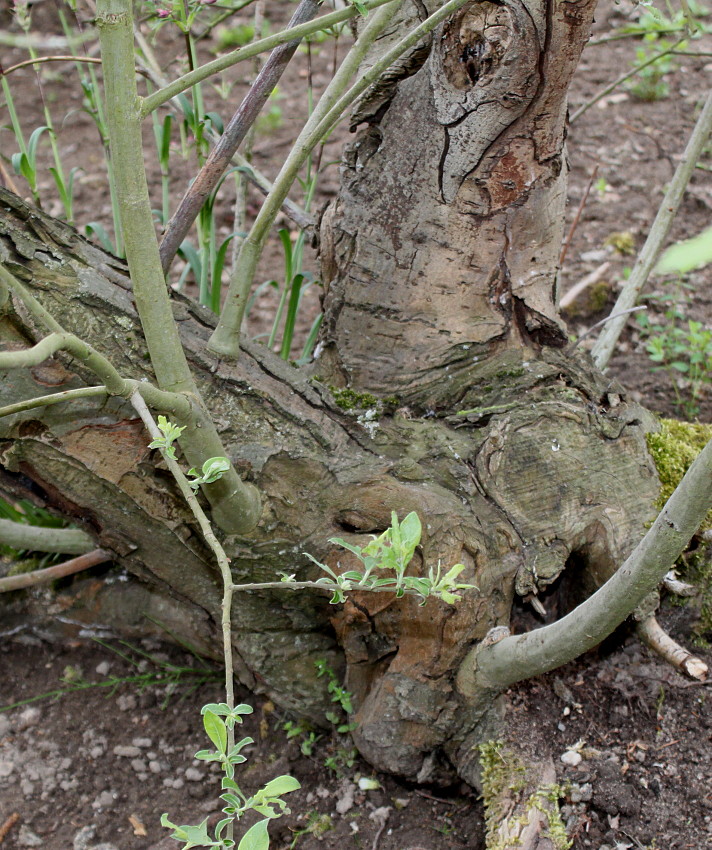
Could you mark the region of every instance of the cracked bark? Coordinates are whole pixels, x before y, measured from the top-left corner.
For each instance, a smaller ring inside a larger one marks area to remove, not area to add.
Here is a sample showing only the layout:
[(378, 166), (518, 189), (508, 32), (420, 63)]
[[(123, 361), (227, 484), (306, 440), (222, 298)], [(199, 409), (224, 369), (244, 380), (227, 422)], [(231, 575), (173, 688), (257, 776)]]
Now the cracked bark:
[(414, 73), (393, 90), (374, 92), (356, 114), (370, 122), (350, 147), (340, 196), (323, 220), (323, 278), (327, 286), (321, 370), (336, 380), (371, 391), (397, 392), (410, 399), (473, 361), (505, 348), (566, 345), (565, 329), (556, 311), (555, 272), (562, 236), (566, 173), (563, 146), (567, 87), (588, 33), (593, 2), (481, 2), (467, 7), (437, 32), (427, 60), (421, 68), (423, 54), (411, 57)]
[[(371, 123), (347, 154), (342, 193), (322, 221), (326, 324), (314, 380), (249, 342), (238, 365), (222, 364), (205, 350), (213, 319), (208, 312), (177, 297), (173, 309), (197, 383), (235, 465), (263, 494), (263, 515), (254, 533), (225, 540), (236, 582), (274, 579), (280, 569), (304, 579), (316, 577), (304, 550), (341, 569), (352, 568), (349, 556), (325, 542), (336, 534), (361, 545), (390, 524), (390, 513), (417, 511), (423, 520), (424, 538), (411, 569), (463, 562), (463, 579), (477, 586), (456, 607), (360, 593), (339, 609), (313, 594), (281, 592), (239, 594), (233, 613), (239, 677), (284, 705), (318, 718), (331, 704), (312, 662), (325, 657), (355, 695), (358, 749), (377, 767), (424, 782), (454, 770), (473, 783), (478, 772), (476, 745), (501, 733), (501, 702), (489, 691), (468, 702), (456, 691), (456, 673), (466, 652), (495, 626), (508, 625), (516, 596), (545, 593), (562, 575), (577, 592), (586, 592), (607, 578), (631, 551), (652, 515), (659, 484), (644, 444), (647, 413), (626, 399), (625, 391), (597, 373), (584, 353), (563, 351), (565, 332), (556, 310), (554, 283), (562, 220), (565, 89), (587, 31), (592, 3), (526, 4), (473, 4), (435, 35), (427, 61), (417, 50), (406, 76), (369, 112)], [(79, 519), (130, 570), (172, 593), (197, 619), (207, 646), (218, 607), (217, 572), (173, 484), (146, 448), (148, 439), (127, 404), (91, 399), (24, 412), (0, 421), (0, 460), (7, 470), (28, 474), (64, 512)], [(0, 190), (0, 258), (68, 329), (102, 350), (125, 376), (152, 378), (128, 283), (121, 264), (88, 245), (73, 231)], [(85, 384), (89, 379), (64, 353), (38, 368), (2, 376), (0, 404)], [(371, 431), (335, 403), (328, 384), (345, 384), (389, 398)], [(35, 343), (39, 329), (14, 301), (0, 320), (0, 341), (9, 348)]]

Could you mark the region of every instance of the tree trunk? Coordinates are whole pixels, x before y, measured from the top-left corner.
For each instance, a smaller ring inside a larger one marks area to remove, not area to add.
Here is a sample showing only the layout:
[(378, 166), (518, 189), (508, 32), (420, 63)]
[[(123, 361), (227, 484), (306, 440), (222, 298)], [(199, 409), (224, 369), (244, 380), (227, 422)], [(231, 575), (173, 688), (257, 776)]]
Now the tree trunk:
[[(555, 273), (563, 216), (565, 90), (587, 33), (592, 3), (537, 5), (479, 3), (466, 9), (432, 38), (411, 59), (421, 69), (400, 83), (395, 94), (373, 94), (371, 123), (350, 149), (342, 193), (323, 221), (326, 330), (312, 379), (247, 341), (239, 366), (222, 363), (205, 351), (213, 314), (177, 296), (174, 313), (198, 384), (233, 461), (263, 495), (263, 517), (254, 533), (225, 540), (236, 581), (275, 580), (279, 570), (316, 578), (304, 551), (347, 570), (350, 557), (326, 542), (335, 533), (361, 545), (389, 525), (391, 513), (419, 512), (425, 533), (412, 569), (463, 562), (463, 579), (477, 586), (455, 606), (355, 593), (338, 609), (313, 592), (239, 593), (233, 615), (238, 674), (245, 683), (295, 710), (319, 717), (330, 702), (313, 661), (326, 657), (355, 696), (358, 748), (376, 767), (424, 782), (455, 770), (469, 782), (477, 781), (478, 744), (501, 733), (501, 703), (491, 691), (466, 701), (454, 682), (464, 654), (494, 627), (510, 624), (514, 599), (545, 592), (567, 568), (573, 590), (583, 594), (610, 575), (635, 545), (652, 513), (659, 485), (643, 439), (648, 416), (616, 385), (596, 372), (585, 354), (567, 352), (565, 330), (556, 312)], [(120, 400), (85, 399), (0, 418), (0, 460), (9, 471), (29, 476), (64, 513), (77, 519), (132, 572), (170, 590), (203, 625), (218, 618), (218, 573), (172, 481), (147, 449), (148, 438), (130, 407)], [(102, 350), (125, 377), (152, 377), (128, 281), (119, 262), (89, 245), (72, 231), (3, 191), (0, 195), (0, 258), (66, 328)], [(0, 404), (95, 382), (62, 354), (43, 366), (3, 376)], [(6, 347), (25, 347), (44, 334), (13, 300), (0, 320), (0, 337)]]

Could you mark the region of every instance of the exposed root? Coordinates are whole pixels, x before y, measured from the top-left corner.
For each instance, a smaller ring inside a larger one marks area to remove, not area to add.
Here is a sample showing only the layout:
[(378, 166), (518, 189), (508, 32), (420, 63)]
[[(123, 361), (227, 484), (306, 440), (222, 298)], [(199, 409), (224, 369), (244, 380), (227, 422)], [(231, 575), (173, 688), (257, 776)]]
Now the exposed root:
[(646, 645), (657, 653), (670, 664), (698, 681), (706, 681), (708, 673), (708, 668), (706, 664), (672, 639), (662, 628), (654, 617), (650, 617), (638, 623), (636, 628), (638, 636)]
[(550, 758), (540, 762), (524, 761), (508, 747), (497, 742), (491, 742), (481, 747), (482, 783), (487, 831), (486, 842), (487, 850), (567, 850), (571, 845), (559, 813), (558, 805), (561, 789), (557, 784), (554, 764)]

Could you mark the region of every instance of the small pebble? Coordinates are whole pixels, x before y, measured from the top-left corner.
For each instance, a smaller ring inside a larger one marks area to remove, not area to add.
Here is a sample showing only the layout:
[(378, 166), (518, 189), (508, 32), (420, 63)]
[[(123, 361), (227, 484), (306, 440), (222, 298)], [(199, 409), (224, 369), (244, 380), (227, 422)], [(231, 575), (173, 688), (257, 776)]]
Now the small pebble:
[(98, 675), (104, 677), (108, 675), (111, 665), (109, 661), (103, 661), (96, 666), (95, 670)]
[(567, 750), (561, 757), (561, 762), (568, 766), (576, 766), (581, 763), (582, 759), (581, 754), (573, 750)]
[(130, 711), (136, 709), (137, 705), (137, 700), (135, 694), (126, 694), (118, 697), (117, 702), (118, 708), (122, 711)]
[(193, 767), (190, 767), (185, 770), (185, 776), (187, 780), (194, 782), (200, 782), (205, 778), (205, 774), (201, 771)]
[(18, 731), (22, 731), (38, 724), (41, 714), (40, 709), (36, 707), (32, 706), (25, 709), (19, 716), (15, 725)]
[(130, 758), (135, 758), (142, 755), (141, 751), (138, 747), (132, 746), (118, 745), (113, 748), (114, 755)]
[(105, 790), (100, 793), (91, 804), (93, 809), (102, 809), (110, 807), (114, 804), (114, 793), (108, 790)]
[(39, 847), (44, 845), (45, 841), (35, 833), (30, 830), (26, 825), (22, 824), (19, 829), (17, 841), (18, 844), (23, 847)]
[(10, 776), (10, 774), (14, 771), (15, 767), (15, 762), (8, 760), (0, 760), (0, 780)]
[(131, 760), (131, 765), (132, 769), (138, 773), (144, 773), (147, 769), (147, 765), (145, 760), (140, 758), (136, 758)]
[(137, 737), (132, 740), (132, 745), (136, 747), (147, 749), (151, 747), (153, 742), (151, 738), (145, 737)]

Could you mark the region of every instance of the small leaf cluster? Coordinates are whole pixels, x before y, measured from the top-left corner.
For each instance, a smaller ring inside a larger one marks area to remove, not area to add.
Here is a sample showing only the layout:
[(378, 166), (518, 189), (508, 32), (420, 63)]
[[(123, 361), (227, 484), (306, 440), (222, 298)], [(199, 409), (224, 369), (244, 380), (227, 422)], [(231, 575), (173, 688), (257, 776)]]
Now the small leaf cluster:
[[(189, 470), (187, 474), (193, 479), (189, 483), (192, 489), (197, 491), (201, 485), (212, 483), (222, 477), (230, 468), (230, 461), (224, 457), (212, 457), (204, 462), (200, 472), (194, 467)], [(162, 449), (170, 459), (177, 460), (173, 443), (180, 437), (186, 426), (178, 426), (171, 422), (164, 415), (159, 415), (157, 425), (163, 436), (155, 439), (149, 443), (149, 448), (155, 448)]]
[(149, 444), (149, 448), (155, 448), (162, 449), (171, 460), (177, 460), (173, 444), (180, 436), (185, 429), (185, 426), (178, 426), (169, 421), (165, 416), (159, 415), (157, 421), (157, 425), (163, 436), (152, 440)]
[[(318, 678), (326, 675), (328, 682), (327, 689), (333, 703), (337, 704), (341, 711), (326, 712), (326, 718), (335, 727), (335, 731), (339, 734), (346, 734), (356, 728), (356, 724), (348, 721), (348, 716), (354, 713), (352, 694), (340, 684), (334, 672), (325, 659), (317, 659), (314, 664)], [(346, 723), (341, 713), (347, 715)]]
[(193, 467), (188, 471), (188, 475), (194, 479), (189, 482), (193, 490), (198, 490), (201, 485), (212, 483), (222, 477), (224, 473), (228, 471), (230, 467), (230, 463), (228, 459), (224, 457), (213, 457), (204, 462), (200, 473)]
[[(253, 713), (252, 706), (240, 704), (232, 708), (227, 703), (213, 703), (202, 707), (203, 722), (206, 733), (216, 750), (202, 750), (195, 754), (195, 758), (208, 762), (220, 762), (224, 771), (221, 799), (226, 803), (222, 810), (225, 815), (215, 826), (213, 838), (208, 831), (208, 818), (199, 824), (178, 826), (169, 820), (167, 814), (162, 815), (161, 822), (163, 826), (174, 830), (170, 838), (185, 842), (182, 850), (198, 847), (217, 848), (221, 850), (228, 850), (235, 847), (239, 850), (269, 850), (268, 824), (270, 820), (291, 812), (281, 797), (300, 788), (299, 781), (288, 775), (282, 775), (270, 781), (252, 796), (246, 796), (235, 780), (235, 765), (243, 763), (247, 760), (240, 752), (243, 748), (255, 742), (251, 737), (246, 737), (231, 746), (229, 730), (242, 721), (242, 716)], [(226, 835), (229, 826), (238, 821), (250, 810), (263, 817), (245, 832), (238, 845)]]
[(473, 588), (473, 585), (458, 583), (457, 578), (465, 568), (463, 564), (456, 564), (443, 574), (440, 563), (434, 568), (429, 568), (427, 576), (406, 576), (406, 570), (421, 539), (422, 527), (418, 515), (414, 512), (409, 513), (400, 523), (396, 513), (392, 512), (392, 525), (363, 548), (339, 538), (331, 538), (330, 542), (342, 547), (356, 556), (363, 566), (363, 572), (353, 569), (338, 574), (327, 565), (321, 563), (307, 553), (304, 553), (328, 575), (316, 581), (334, 591), (330, 603), (335, 604), (345, 601), (345, 590), (393, 590), (399, 599), (408, 592), (419, 596), (423, 606), (429, 597), (436, 597), (451, 605), (460, 599), (457, 590)]
[[(666, 321), (653, 321), (646, 314), (638, 317), (637, 322), (643, 335), (648, 356), (655, 364), (653, 371), (666, 371), (670, 374), (677, 398), (676, 405), (690, 420), (699, 412), (699, 400), (706, 387), (712, 386), (712, 331), (704, 327), (701, 322), (686, 319), (683, 312), (675, 305), (670, 305), (664, 315)], [(684, 396), (680, 391), (680, 380), (687, 392)]]

